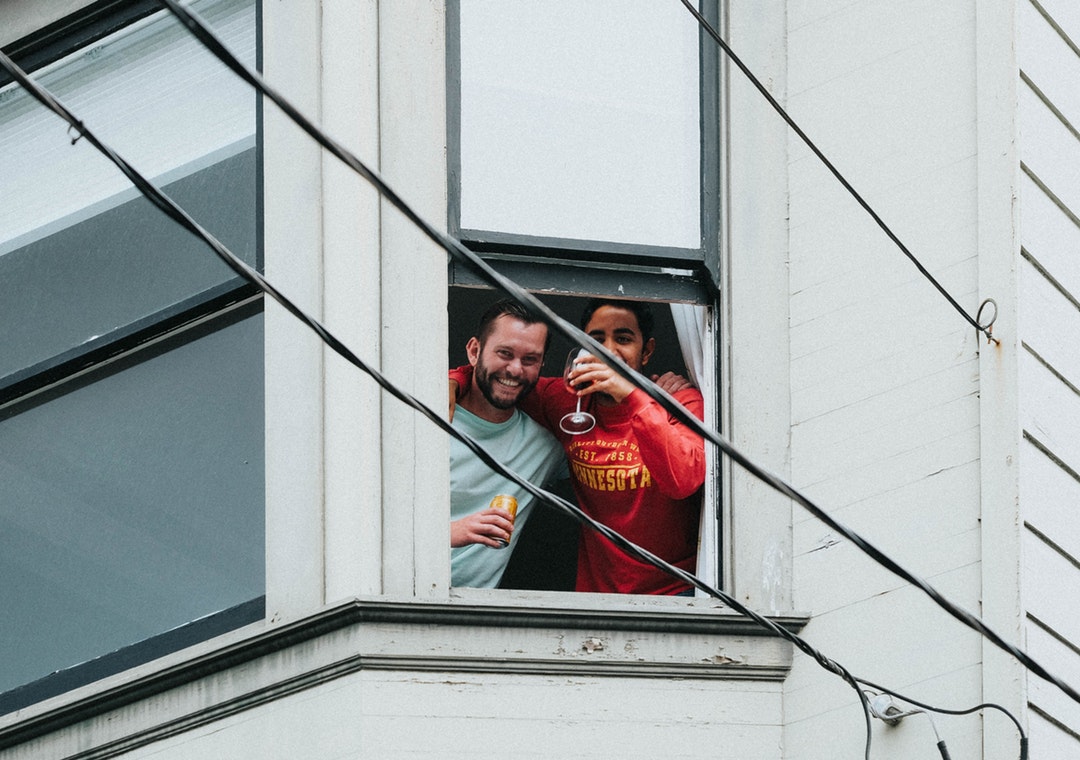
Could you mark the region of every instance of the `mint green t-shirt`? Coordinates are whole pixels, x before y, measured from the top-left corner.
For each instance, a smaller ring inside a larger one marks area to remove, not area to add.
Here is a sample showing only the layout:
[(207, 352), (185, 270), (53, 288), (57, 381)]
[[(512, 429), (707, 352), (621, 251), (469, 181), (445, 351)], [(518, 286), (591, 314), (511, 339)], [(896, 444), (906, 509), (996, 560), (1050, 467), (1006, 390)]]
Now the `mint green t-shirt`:
[[(518, 500), (518, 510), (509, 546), (498, 550), (478, 543), (451, 549), (451, 582), (453, 586), (482, 587), (497, 587), (513, 550), (532, 511), (534, 498), (518, 485), (495, 473), (460, 442), (452, 438), (450, 444), (451, 521), (488, 508), (493, 497), (499, 494), (510, 494)], [(489, 422), (458, 406), (451, 425), (476, 441), (506, 467), (534, 485), (542, 487), (558, 472), (565, 478), (567, 470), (564, 453), (561, 446), (550, 433), (517, 409), (506, 423)]]

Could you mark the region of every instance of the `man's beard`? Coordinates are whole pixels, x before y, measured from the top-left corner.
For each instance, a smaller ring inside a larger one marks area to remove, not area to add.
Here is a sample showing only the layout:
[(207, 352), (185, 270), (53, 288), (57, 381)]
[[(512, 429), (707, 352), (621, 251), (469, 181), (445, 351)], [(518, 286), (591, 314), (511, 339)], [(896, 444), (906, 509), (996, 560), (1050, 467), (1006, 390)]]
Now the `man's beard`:
[[(516, 395), (512, 398), (498, 397), (494, 392), (497, 381), (495, 376), (488, 372), (482, 364), (478, 364), (474, 374), (477, 385), (485, 399), (495, 408), (503, 410), (514, 408), (521, 399), (535, 387), (536, 381), (529, 383), (523, 379), (503, 376), (507, 379), (516, 379), (522, 384), (518, 386)], [(505, 385), (501, 387), (508, 392), (513, 390)]]

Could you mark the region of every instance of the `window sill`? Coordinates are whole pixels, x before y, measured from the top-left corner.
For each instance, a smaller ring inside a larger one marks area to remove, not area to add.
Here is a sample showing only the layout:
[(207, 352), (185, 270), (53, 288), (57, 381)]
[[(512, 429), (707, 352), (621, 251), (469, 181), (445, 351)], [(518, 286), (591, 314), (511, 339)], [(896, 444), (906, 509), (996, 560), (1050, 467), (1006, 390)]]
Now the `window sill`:
[[(327, 608), (311, 616), (269, 627), (256, 624), (0, 718), (0, 750), (33, 741), (96, 747), (95, 752), (122, 752), (363, 670), (388, 670), (560, 675), (577, 677), (605, 676), (782, 681), (791, 667), (793, 646), (710, 599), (659, 598), (454, 589), (448, 601), (354, 599)], [(798, 631), (806, 622), (805, 616), (772, 617), (787, 630)], [(60, 733), (80, 723), (78, 731)]]

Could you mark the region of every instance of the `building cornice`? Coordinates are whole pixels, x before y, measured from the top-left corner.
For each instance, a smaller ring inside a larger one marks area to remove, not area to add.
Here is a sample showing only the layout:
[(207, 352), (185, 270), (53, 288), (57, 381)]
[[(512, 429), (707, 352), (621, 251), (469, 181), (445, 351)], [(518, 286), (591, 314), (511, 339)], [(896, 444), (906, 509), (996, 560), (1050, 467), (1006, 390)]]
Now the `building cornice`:
[[(549, 676), (714, 679), (773, 681), (784, 679), (792, 663), (792, 644), (708, 600), (645, 599), (465, 591), (447, 601), (352, 599), (302, 618), (268, 625), (256, 624), (0, 718), (0, 753), (12, 757), (50, 756), (41, 743), (68, 745), (59, 755), (83, 760), (108, 757), (365, 670), (474, 673), (507, 676), (538, 673)], [(794, 632), (807, 622), (804, 616), (771, 617), (775, 623)]]

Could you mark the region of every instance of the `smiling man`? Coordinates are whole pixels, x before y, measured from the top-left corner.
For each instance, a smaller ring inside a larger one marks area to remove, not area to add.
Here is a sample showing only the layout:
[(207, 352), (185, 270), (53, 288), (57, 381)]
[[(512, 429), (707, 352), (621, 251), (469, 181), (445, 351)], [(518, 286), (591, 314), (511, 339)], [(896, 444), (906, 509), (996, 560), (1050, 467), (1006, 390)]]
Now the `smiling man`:
[[(549, 341), (548, 328), (513, 301), (498, 301), (482, 315), (476, 334), (465, 344), (472, 375), (467, 392), (458, 399), (451, 424), (476, 441), (503, 464), (533, 484), (543, 485), (558, 473), (566, 473), (563, 450), (549, 433), (515, 407), (536, 386)], [(451, 438), (451, 582), (453, 586), (494, 587), (499, 584), (511, 554), (533, 508), (533, 498), (524, 489), (492, 471), (461, 443)], [(516, 520), (503, 508), (491, 505), (496, 496), (511, 496), (518, 504)]]
[[(575, 493), (582, 509), (635, 543), (688, 572), (695, 571), (701, 495), (705, 474), (704, 441), (686, 426), (675, 421), (657, 402), (594, 356), (586, 356), (569, 379), (578, 391), (569, 393), (562, 378), (548, 377), (537, 380), (536, 392), (521, 397), (521, 408), (556, 436), (566, 452)], [(595, 532), (583, 528), (580, 535), (576, 589), (580, 591), (672, 595), (691, 594), (694, 589), (651, 565), (629, 557)], [(655, 346), (651, 308), (644, 302), (596, 299), (588, 302), (581, 319), (582, 329), (635, 371), (641, 372), (651, 359)], [(699, 419), (703, 416), (703, 395), (682, 378), (668, 373), (651, 378)], [(597, 421), (589, 432), (576, 435), (561, 431), (558, 420), (574, 409), (579, 395)], [(469, 367), (450, 371), (450, 379), (464, 388), (471, 381)]]

